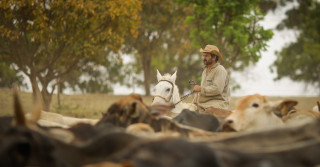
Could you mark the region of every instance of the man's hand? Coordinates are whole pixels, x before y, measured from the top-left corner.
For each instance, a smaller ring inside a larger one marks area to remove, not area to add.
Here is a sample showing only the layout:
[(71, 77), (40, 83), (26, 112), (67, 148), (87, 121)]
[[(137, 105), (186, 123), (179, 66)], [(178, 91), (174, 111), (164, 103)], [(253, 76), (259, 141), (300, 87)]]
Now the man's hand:
[(194, 92), (200, 92), (201, 90), (201, 86), (199, 85), (195, 85), (193, 89)]

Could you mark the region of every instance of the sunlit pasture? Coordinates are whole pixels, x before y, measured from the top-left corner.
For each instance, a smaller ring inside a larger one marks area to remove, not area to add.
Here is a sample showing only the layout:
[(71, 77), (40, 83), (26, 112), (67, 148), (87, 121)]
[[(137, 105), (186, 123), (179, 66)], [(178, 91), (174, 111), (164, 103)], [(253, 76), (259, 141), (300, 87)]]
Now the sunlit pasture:
[[(51, 112), (60, 113), (64, 115), (78, 117), (97, 118), (101, 118), (101, 113), (107, 111), (111, 104), (124, 97), (124, 95), (100, 94), (86, 94), (66, 95), (62, 94), (60, 98), (61, 98), (61, 104), (59, 107), (57, 100), (57, 96), (53, 95), (51, 104), (50, 108)], [(9, 89), (0, 89), (0, 116), (9, 115), (13, 115), (13, 102), (12, 91)], [(320, 97), (267, 97), (271, 100), (290, 99), (298, 101), (297, 109), (310, 109), (316, 105), (316, 100), (320, 101)], [(28, 92), (20, 92), (20, 97), (22, 104), (26, 111), (32, 110), (32, 106), (33, 102), (32, 98), (32, 94)], [(152, 97), (150, 96), (142, 96), (144, 101), (147, 105), (151, 105)], [(231, 100), (230, 109), (234, 109), (236, 100), (240, 97), (232, 97)], [(192, 101), (192, 97), (188, 97), (185, 101), (188, 102)]]

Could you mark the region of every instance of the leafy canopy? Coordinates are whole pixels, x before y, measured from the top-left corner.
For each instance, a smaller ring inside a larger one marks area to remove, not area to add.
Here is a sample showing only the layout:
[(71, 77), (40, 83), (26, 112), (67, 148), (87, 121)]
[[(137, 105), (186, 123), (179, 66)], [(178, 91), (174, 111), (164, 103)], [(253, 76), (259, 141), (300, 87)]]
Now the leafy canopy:
[[(150, 85), (155, 82), (156, 68), (162, 71), (167, 67), (172, 69), (172, 68), (176, 67), (175, 60), (176, 56), (184, 54), (191, 50), (189, 41), (188, 40), (188, 28), (184, 23), (185, 16), (189, 9), (171, 0), (151, 0), (142, 2), (142, 9), (140, 13), (141, 17), (141, 25), (139, 29), (137, 38), (126, 38), (125, 45), (123, 51), (134, 55), (136, 61), (134, 66), (129, 67), (134, 70), (136, 74), (142, 71), (144, 76), (143, 83), (145, 87), (146, 94), (150, 96)], [(140, 83), (137, 80), (135, 84)]]
[(42, 88), (41, 92), (47, 107), (50, 102), (51, 97), (47, 89), (51, 85), (55, 86), (52, 82), (66, 75), (74, 70), (80, 70), (90, 64), (108, 64), (107, 54), (110, 50), (117, 51), (120, 47), (127, 36), (136, 36), (136, 31), (141, 22), (138, 13), (141, 8), (141, 4), (139, 0), (109, 0), (105, 1), (97, 0), (36, 0), (5, 0), (0, 2), (0, 61), (4, 61), (15, 65), (18, 70), (22, 71), (29, 77), (32, 84), (33, 92), (39, 91), (38, 83), (41, 83)]
[(179, 2), (193, 7), (194, 9), (193, 14), (187, 17), (186, 21), (192, 28), (191, 37), (193, 41), (193, 45), (202, 48), (209, 43), (218, 46), (225, 60), (224, 65), (227, 69), (240, 70), (249, 65), (250, 62), (254, 63), (258, 61), (261, 56), (261, 51), (265, 50), (267, 41), (270, 40), (273, 34), (271, 30), (265, 30), (258, 22), (264, 19), (264, 14), (260, 11), (259, 4), (260, 0), (240, 0), (236, 1), (232, 0), (226, 0), (222, 1), (218, 0), (179, 0)]
[(320, 91), (320, 16), (320, 2), (315, 0), (305, 0), (303, 1), (298, 1), (299, 5), (286, 12), (287, 18), (280, 23), (277, 28), (281, 30), (289, 29), (294, 30), (299, 34), (296, 41), (291, 43), (285, 47), (279, 52), (277, 52), (277, 58), (273, 65), (274, 66), (278, 75), (276, 79), (280, 79), (286, 77), (288, 77), (295, 81), (302, 81), (308, 84), (311, 84), (318, 87)]
[(97, 63), (106, 63), (105, 52), (106, 48), (113, 50), (119, 49), (126, 36), (136, 35), (136, 30), (139, 25), (139, 18), (138, 13), (141, 3), (137, 0), (125, 0), (121, 1), (115, 0), (102, 1), (98, 0), (87, 1), (83, 0), (57, 0), (53, 1), (47, 0), (41, 0), (37, 1), (29, 0), (8, 0), (0, 2), (0, 14), (2, 17), (0, 21), (0, 59), (8, 61), (17, 65), (19, 69), (30, 76), (33, 71), (41, 81), (41, 79), (50, 81), (61, 74), (64, 74), (91, 61)]

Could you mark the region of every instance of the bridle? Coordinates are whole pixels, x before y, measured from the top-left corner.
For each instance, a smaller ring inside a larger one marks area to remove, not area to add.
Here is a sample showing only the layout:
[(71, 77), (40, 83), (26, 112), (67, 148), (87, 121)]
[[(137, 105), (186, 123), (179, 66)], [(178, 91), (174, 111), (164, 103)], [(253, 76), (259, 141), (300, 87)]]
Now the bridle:
[[(155, 97), (158, 97), (163, 99), (164, 101), (165, 99), (165, 102), (169, 103), (172, 97), (174, 88), (174, 84), (171, 81), (167, 80), (160, 80), (158, 83), (162, 81), (164, 81), (170, 83), (172, 86), (172, 88), (168, 97), (166, 98), (162, 96), (158, 95), (155, 95), (152, 101), (153, 101)], [(177, 102), (172, 105), (175, 106), (186, 98), (196, 92), (193, 91), (188, 94), (184, 96)], [(196, 85), (196, 84), (193, 80), (189, 80), (189, 84), (192, 85)]]
[(162, 96), (158, 95), (155, 95), (154, 98), (156, 97), (163, 98), (161, 99), (165, 100), (165, 102), (169, 103), (172, 98), (174, 87), (174, 85), (171, 81), (167, 80), (161, 80), (157, 83), (164, 81), (170, 83), (172, 86), (172, 88), (168, 97), (166, 98)]

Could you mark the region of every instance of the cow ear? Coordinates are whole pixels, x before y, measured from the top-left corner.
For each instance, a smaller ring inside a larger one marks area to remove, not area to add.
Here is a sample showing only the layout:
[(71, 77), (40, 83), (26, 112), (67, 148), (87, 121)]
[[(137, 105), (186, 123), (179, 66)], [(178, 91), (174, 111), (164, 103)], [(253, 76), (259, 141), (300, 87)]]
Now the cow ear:
[(170, 77), (170, 81), (174, 83), (175, 83), (177, 71), (175, 71), (175, 73)]
[(270, 110), (271, 110), (277, 115), (281, 117), (287, 115), (292, 109), (293, 111), (295, 104), (296, 106), (298, 102), (294, 100), (279, 100), (281, 101), (272, 102), (274, 103), (269, 103), (269, 106)]
[(162, 76), (158, 70), (157, 68), (157, 77), (158, 83), (162, 78)]
[(298, 102), (293, 100), (284, 100), (284, 101), (280, 103), (280, 107), (281, 113), (282, 116), (287, 115), (289, 112), (290, 111), (294, 109), (294, 106), (298, 104)]

